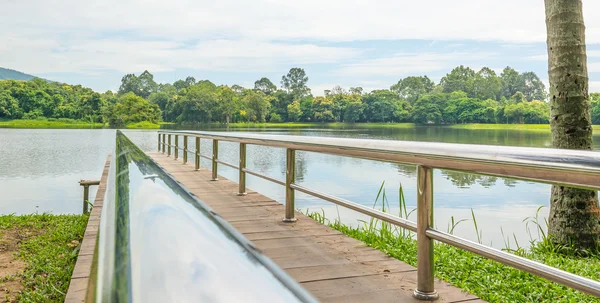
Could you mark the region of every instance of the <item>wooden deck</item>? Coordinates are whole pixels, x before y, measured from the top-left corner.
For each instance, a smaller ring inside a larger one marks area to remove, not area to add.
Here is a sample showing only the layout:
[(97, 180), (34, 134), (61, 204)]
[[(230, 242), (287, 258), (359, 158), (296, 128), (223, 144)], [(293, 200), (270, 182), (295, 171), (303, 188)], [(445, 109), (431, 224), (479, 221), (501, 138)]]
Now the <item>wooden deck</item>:
[[(362, 242), (348, 237), (297, 212), (298, 221), (294, 223), (283, 223), (284, 205), (249, 189), (247, 196), (237, 196), (238, 184), (219, 176), (219, 181), (211, 181), (211, 172), (203, 166), (199, 171), (195, 171), (193, 162), (183, 166), (181, 160), (176, 160), (161, 153), (148, 153), (154, 160), (200, 199), (206, 203), (260, 249), (264, 253), (322, 302), (421, 302), (411, 297), (416, 284), (416, 269), (375, 249), (368, 247)], [(436, 288), (440, 296), (439, 302), (483, 302), (476, 297), (466, 293), (442, 281), (436, 281)]]

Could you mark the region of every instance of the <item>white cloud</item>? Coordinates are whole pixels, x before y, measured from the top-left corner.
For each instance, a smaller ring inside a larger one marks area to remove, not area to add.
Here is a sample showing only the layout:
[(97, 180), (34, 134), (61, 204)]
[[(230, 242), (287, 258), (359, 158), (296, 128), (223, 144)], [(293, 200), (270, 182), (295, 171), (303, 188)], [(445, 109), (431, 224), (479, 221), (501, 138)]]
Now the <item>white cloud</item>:
[(590, 81), (589, 84), (589, 91), (590, 93), (595, 92), (600, 92), (600, 81)]
[(62, 72), (83, 72), (90, 73), (100, 69), (115, 70), (123, 73), (142, 71), (146, 69), (156, 72), (169, 71), (179, 68), (226, 71), (258, 71), (265, 72), (275, 70), (282, 66), (327, 63), (337, 62), (357, 56), (361, 51), (352, 48), (330, 47), (319, 46), (312, 44), (299, 44), (264, 42), (255, 42), (247, 40), (215, 40), (203, 41), (189, 46), (179, 42), (159, 41), (131, 41), (111, 39), (93, 40), (85, 39), (73, 44), (47, 43), (33, 49), (28, 40), (13, 40), (10, 49), (0, 49), (1, 65), (16, 66), (23, 70), (33, 73)]
[[(542, 1), (503, 0), (440, 0), (418, 1), (401, 0), (357, 1), (351, 3), (341, 0), (274, 1), (270, 0), (240, 1), (229, 0), (215, 1), (198, 0), (162, 1), (131, 0), (79, 1), (72, 0), (58, 1), (35, 0), (23, 1), (4, 1), (1, 19), (5, 28), (28, 30), (42, 28), (49, 32), (60, 31), (130, 33), (147, 37), (177, 39), (249, 38), (254, 40), (297, 39), (315, 39), (327, 41), (343, 41), (388, 39), (475, 40), (521, 42), (545, 42), (544, 6)], [(600, 9), (598, 1), (584, 0), (584, 10), (589, 42), (600, 43), (600, 20), (593, 15)]]
[[(341, 82), (341, 76), (390, 76), (399, 77), (449, 69), (460, 64), (481, 65), (472, 56), (484, 59), (487, 54), (476, 55), (476, 50), (466, 50), (462, 53), (443, 54), (439, 53), (401, 54), (386, 58), (365, 60), (357, 48), (330, 46), (332, 42), (416, 39), (432, 40), (431, 50), (446, 41), (454, 41), (448, 48), (464, 45), (466, 40), (491, 41), (499, 42), (507, 47), (529, 48), (546, 40), (543, 0), (429, 0), (425, 1), (393, 0), (356, 1), (332, 0), (277, 1), (273, 0), (238, 1), (232, 0), (211, 1), (203, 0), (114, 0), (92, 1), (3, 0), (0, 13), (0, 40), (0, 66), (13, 68), (30, 73), (75, 73), (94, 75), (110, 70), (122, 73), (137, 72), (147, 69), (156, 72), (183, 69), (229, 72), (272, 72), (300, 65), (333, 63), (342, 66), (336, 75)], [(595, 18), (594, 13), (600, 10), (600, 0), (583, 0), (588, 43), (600, 43), (600, 18)], [(589, 51), (588, 56), (600, 56), (600, 51)], [(545, 60), (541, 56), (529, 57), (533, 60)], [(354, 80), (346, 82), (361, 84)]]

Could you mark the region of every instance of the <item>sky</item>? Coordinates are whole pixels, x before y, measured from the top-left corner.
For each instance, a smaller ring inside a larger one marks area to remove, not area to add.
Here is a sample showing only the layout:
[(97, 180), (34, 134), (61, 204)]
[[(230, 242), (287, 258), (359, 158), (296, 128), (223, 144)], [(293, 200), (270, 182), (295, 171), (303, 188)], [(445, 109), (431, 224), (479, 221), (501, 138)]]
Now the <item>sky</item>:
[[(546, 34), (543, 0), (357, 0), (293, 0), (214, 1), (194, 0), (104, 0), (100, 1), (46, 0), (0, 0), (0, 67), (10, 68), (51, 80), (86, 86), (98, 91), (117, 90), (123, 74), (150, 71), (158, 82), (173, 82), (188, 76), (228, 85), (236, 84), (251, 88), (255, 80), (266, 77), (280, 87), (281, 77), (294, 67), (303, 67), (309, 78), (308, 84), (314, 95), (323, 95), (323, 91), (338, 85), (346, 88), (361, 86), (367, 91), (387, 88), (406, 76), (427, 75), (436, 82), (454, 67), (464, 65), (477, 70), (487, 65), (499, 74), (504, 67), (510, 66), (521, 72), (533, 71), (547, 84), (547, 67)], [(600, 0), (583, 0), (591, 93), (600, 89)]]

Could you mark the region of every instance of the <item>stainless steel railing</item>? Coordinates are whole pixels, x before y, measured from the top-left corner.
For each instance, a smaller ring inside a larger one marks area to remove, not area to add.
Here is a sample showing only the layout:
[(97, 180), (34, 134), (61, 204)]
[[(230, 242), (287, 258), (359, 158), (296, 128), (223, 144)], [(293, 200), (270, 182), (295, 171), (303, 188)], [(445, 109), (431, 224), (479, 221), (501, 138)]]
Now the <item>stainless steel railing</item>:
[[(439, 298), (434, 286), (433, 239), (451, 245), (592, 295), (600, 297), (600, 282), (569, 273), (552, 267), (433, 229), (433, 169), (443, 169), (504, 177), (583, 188), (600, 189), (600, 153), (588, 151), (477, 145), (361, 139), (255, 134), (245, 133), (182, 131), (159, 131), (158, 140), (159, 151), (170, 153), (171, 147), (175, 148), (176, 157), (180, 147), (171, 144), (171, 136), (196, 137), (196, 169), (199, 169), (199, 156), (212, 160), (212, 179), (217, 180), (219, 163), (239, 170), (239, 194), (245, 194), (247, 173), (285, 186), (286, 194), (284, 222), (294, 222), (295, 196), (296, 190), (356, 211), (417, 233), (418, 257), (418, 282), (413, 296), (424, 301)], [(417, 223), (361, 205), (357, 203), (295, 184), (295, 154), (297, 150), (391, 162), (417, 165)], [(286, 148), (286, 180), (282, 181), (246, 169), (246, 144)], [(218, 159), (218, 141), (238, 142), (240, 146), (239, 166)], [(213, 140), (213, 154), (209, 157), (200, 154), (200, 138)]]
[[(202, 201), (193, 196), (123, 134), (117, 130), (115, 156), (110, 166), (105, 197), (98, 234), (98, 243), (93, 259), (91, 282), (86, 302), (317, 302), (310, 294)], [(174, 152), (177, 158), (179, 148), (176, 140)]]

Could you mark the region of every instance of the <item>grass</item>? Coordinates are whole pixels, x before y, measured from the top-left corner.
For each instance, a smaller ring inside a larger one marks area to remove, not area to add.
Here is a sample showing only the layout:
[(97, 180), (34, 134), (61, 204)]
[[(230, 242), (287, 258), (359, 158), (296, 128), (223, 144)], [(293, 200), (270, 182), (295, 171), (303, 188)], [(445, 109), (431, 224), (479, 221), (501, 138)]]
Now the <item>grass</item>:
[(144, 122), (131, 123), (126, 125), (126, 128), (131, 129), (158, 129), (160, 128), (160, 124), (158, 124), (146, 121), (142, 121)]
[(8, 302), (63, 302), (65, 297), (87, 222), (88, 215), (65, 215), (33, 214), (20, 216), (12, 215), (0, 216), (0, 254), (3, 254), (3, 259), (14, 258), (8, 267), (14, 266), (13, 271), (0, 277), (0, 288), (4, 293), (3, 299)]
[(0, 121), (0, 128), (101, 128), (105, 125), (102, 123), (91, 123), (86, 121), (67, 119), (37, 119), (33, 120), (12, 120)]
[[(435, 276), (490, 302), (600, 302), (600, 299), (549, 281), (448, 245), (436, 242), (434, 252)], [(324, 217), (324, 213), (315, 212), (307, 214), (312, 218), (358, 240), (363, 241), (368, 245), (413, 266), (417, 266), (417, 244), (413, 233), (387, 223), (372, 219), (368, 222), (362, 221), (358, 227), (349, 226), (341, 223), (339, 219), (331, 221)], [(505, 250), (520, 256), (582, 276), (595, 280), (600, 280), (600, 256), (591, 253), (586, 257), (581, 257), (574, 254), (564, 254), (560, 248), (550, 243), (543, 233), (542, 240), (538, 242), (532, 239), (531, 249), (527, 250), (517, 245), (516, 249), (511, 248), (509, 240), (505, 242), (506, 246)], [(381, 203), (380, 210), (387, 212), (390, 208), (382, 185), (375, 200), (374, 207)], [(410, 214), (406, 209), (406, 204), (400, 187), (399, 217), (407, 218)], [(543, 232), (537, 211), (535, 216), (523, 220), (536, 226), (539, 232)], [(474, 212), (472, 212), (472, 220), (480, 244), (482, 240)], [(455, 221), (452, 217), (447, 232), (452, 233), (455, 227), (466, 220)]]

